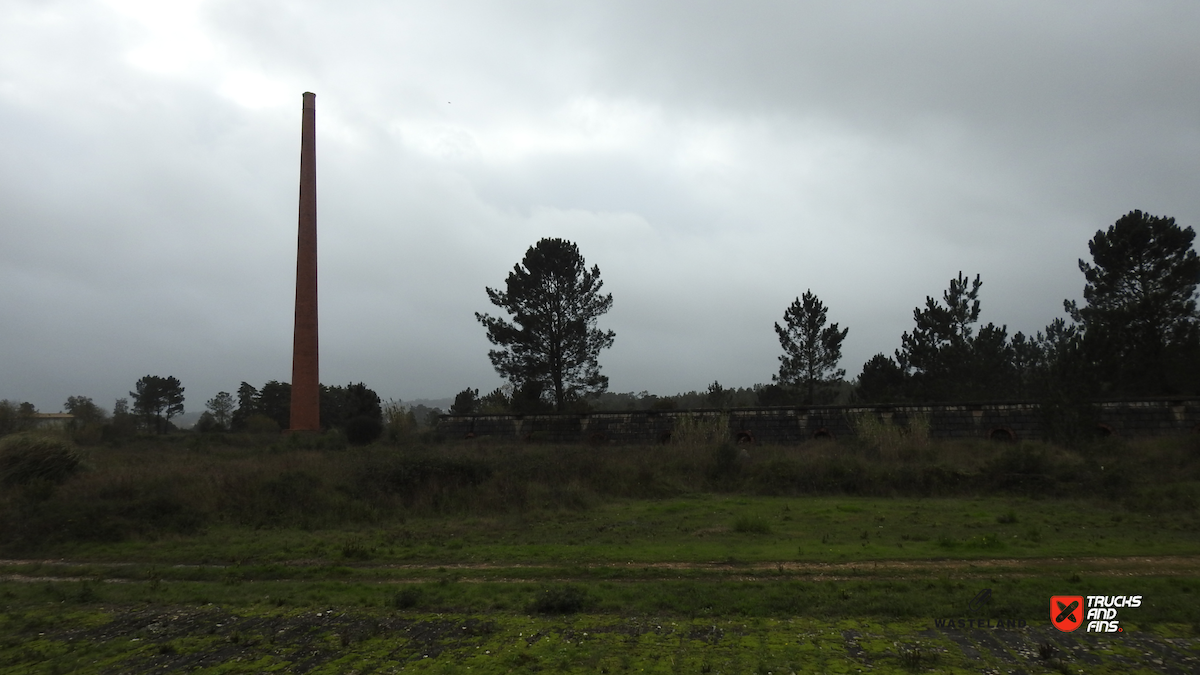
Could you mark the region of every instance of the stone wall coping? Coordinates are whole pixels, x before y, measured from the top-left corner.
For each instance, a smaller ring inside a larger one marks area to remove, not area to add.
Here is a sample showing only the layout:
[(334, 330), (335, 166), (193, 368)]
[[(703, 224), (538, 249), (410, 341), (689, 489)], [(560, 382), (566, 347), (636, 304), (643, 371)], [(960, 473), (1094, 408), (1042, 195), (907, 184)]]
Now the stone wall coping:
[[(987, 402), (862, 404), (807, 406), (769, 406), (733, 408), (651, 409), (616, 410), (577, 412), (442, 414), (438, 419), (483, 419), (506, 420), (539, 419), (575, 419), (616, 416), (644, 415), (649, 417), (662, 416), (729, 414), (782, 413), (806, 413), (823, 412), (828, 413), (891, 412), (902, 411), (923, 412), (998, 409), (1038, 409), (1043, 403), (1036, 401), (995, 401)], [(1096, 400), (1089, 403), (1102, 408), (1121, 407), (1151, 407), (1200, 405), (1200, 398), (1149, 398)]]

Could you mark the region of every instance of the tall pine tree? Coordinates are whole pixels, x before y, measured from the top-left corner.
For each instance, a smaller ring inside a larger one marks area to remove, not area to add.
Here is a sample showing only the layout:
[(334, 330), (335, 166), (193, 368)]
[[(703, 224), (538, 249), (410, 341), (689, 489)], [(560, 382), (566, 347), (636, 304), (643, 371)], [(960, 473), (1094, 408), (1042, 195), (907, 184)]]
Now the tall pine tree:
[(1196, 290), (1200, 280), (1200, 261), (1193, 247), (1195, 233), (1191, 227), (1180, 228), (1173, 218), (1154, 216), (1135, 210), (1122, 217), (1105, 231), (1098, 231), (1088, 245), (1093, 263), (1077, 262), (1085, 277), (1084, 306), (1079, 308), (1074, 301), (1063, 301), (1068, 314), (1083, 327), (1085, 349), (1099, 367), (1099, 372), (1110, 393), (1121, 395), (1170, 394), (1183, 390), (1196, 391), (1198, 326)]
[(616, 333), (597, 328), (597, 319), (610, 309), (613, 301), (611, 294), (601, 295), (602, 282), (598, 265), (588, 270), (576, 244), (562, 239), (544, 238), (528, 249), (523, 259), (508, 276), (504, 290), (485, 288), (490, 301), (510, 315), (511, 321), (478, 313), (475, 318), (486, 327), (488, 340), (499, 348), (489, 351), (489, 358), (499, 374), (511, 382), (520, 395), (513, 399), (551, 397), (557, 411), (562, 411), (570, 403), (603, 393), (607, 388), (608, 378), (600, 374), (599, 351), (612, 346)]
[(848, 328), (839, 330), (839, 324), (828, 325), (828, 309), (811, 291), (807, 291), (785, 310), (783, 327), (776, 323), (774, 327), (784, 353), (779, 357), (780, 367), (778, 374), (772, 376), (772, 380), (801, 394), (803, 404), (829, 403), (835, 394), (834, 385), (844, 377), (846, 370), (837, 368), (841, 358), (841, 345), (848, 332)]

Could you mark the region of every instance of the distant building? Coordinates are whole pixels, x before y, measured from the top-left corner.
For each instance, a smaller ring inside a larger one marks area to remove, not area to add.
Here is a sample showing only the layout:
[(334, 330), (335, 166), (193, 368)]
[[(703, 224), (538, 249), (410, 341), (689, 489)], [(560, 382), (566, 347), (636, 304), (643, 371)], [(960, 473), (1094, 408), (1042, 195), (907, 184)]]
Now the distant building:
[(71, 426), (75, 419), (75, 415), (68, 413), (34, 413), (30, 418), (34, 429), (65, 429)]

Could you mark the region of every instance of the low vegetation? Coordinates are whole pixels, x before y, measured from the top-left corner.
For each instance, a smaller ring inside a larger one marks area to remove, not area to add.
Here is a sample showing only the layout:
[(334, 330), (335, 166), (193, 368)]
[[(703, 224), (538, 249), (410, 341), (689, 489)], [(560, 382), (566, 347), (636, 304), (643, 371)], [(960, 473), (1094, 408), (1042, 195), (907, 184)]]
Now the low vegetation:
[[(846, 442), (812, 442), (798, 446), (739, 448), (711, 440), (711, 429), (689, 428), (670, 446), (555, 446), (479, 442), (350, 448), (339, 435), (264, 442), (260, 435), (181, 436), (135, 442), (116, 448), (92, 448), (86, 470), (68, 440), (23, 434), (7, 437), (0, 446), (0, 470), (8, 487), (0, 498), (0, 550), (10, 555), (45, 550), (67, 542), (108, 541), (191, 533), (217, 526), (318, 529), (385, 523), (416, 516), (490, 516), (546, 510), (584, 510), (616, 500), (656, 499), (706, 493), (783, 497), (830, 496), (927, 498), (932, 497), (1001, 496), (1093, 500), (1136, 513), (1192, 513), (1200, 503), (1200, 436), (1137, 441), (1110, 440), (1072, 451), (1043, 443), (931, 442), (919, 429), (898, 435), (883, 428)], [(760, 532), (765, 525), (744, 519), (734, 529)]]
[[(932, 623), (941, 618), (1020, 619), (1044, 627), (1045, 599), (1053, 594), (1141, 594), (1151, 599), (1125, 625), (1156, 657), (1186, 672), (1191, 665), (1181, 644), (1194, 645), (1200, 632), (1200, 590), (1199, 439), (1109, 440), (1069, 450), (1043, 443), (932, 442), (917, 423), (902, 430), (866, 421), (858, 439), (746, 448), (721, 442), (723, 430), (694, 421), (665, 446), (562, 446), (407, 439), (408, 445), (352, 446), (344, 436), (170, 435), (78, 450), (61, 436), (7, 437), (0, 445), (2, 463), (35, 446), (47, 457), (74, 457), (67, 470), (7, 482), (0, 494), (0, 635), (0, 672), (392, 672), (638, 672), (920, 672), (932, 669), (974, 672), (981, 661), (999, 669), (1020, 661), (1025, 671), (1128, 672), (1119, 648), (1110, 662), (1080, 661), (1079, 650), (1040, 629), (1000, 636), (1014, 647), (944, 632)], [(989, 589), (989, 604), (967, 610), (982, 589)], [(1120, 645), (1086, 647), (1099, 659)]]
[(60, 484), (79, 471), (81, 462), (79, 454), (72, 443), (63, 437), (25, 432), (0, 438), (0, 484), (10, 487), (25, 487), (42, 483)]

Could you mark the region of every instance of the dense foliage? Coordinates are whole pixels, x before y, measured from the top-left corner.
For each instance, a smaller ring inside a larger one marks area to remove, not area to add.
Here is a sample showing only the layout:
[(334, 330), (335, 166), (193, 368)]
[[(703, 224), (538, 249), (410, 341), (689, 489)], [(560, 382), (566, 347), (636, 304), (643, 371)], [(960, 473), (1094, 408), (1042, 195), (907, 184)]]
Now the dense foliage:
[(1062, 411), (1099, 398), (1200, 394), (1200, 317), (1197, 313), (1196, 290), (1200, 280), (1200, 260), (1193, 249), (1193, 228), (1180, 228), (1172, 218), (1160, 218), (1134, 210), (1088, 242), (1094, 262), (1078, 261), (1086, 282), (1083, 293), (1085, 305), (1064, 301), (1069, 320), (1059, 318), (1030, 337), (1019, 332), (1009, 338), (1006, 326), (988, 324), (976, 330), (980, 312), (980, 276), (972, 280), (958, 273), (940, 302), (928, 297), (924, 308), (914, 308), (915, 329), (903, 335), (894, 359), (880, 353), (864, 364), (856, 392), (858, 400), (868, 402), (995, 400), (1022, 398), (1042, 400), (1045, 409)]
[[(362, 383), (353, 383), (343, 386), (319, 385), (321, 428), (347, 431), (353, 426), (355, 443), (369, 443), (379, 438), (383, 432), (383, 406), (378, 394)], [(290, 428), (291, 384), (269, 380), (260, 390), (245, 382), (241, 383), (238, 389), (237, 407), (230, 415), (232, 429), (236, 431), (274, 432)]]
[(133, 399), (133, 411), (141, 417), (145, 424), (154, 428), (157, 433), (164, 433), (168, 430), (171, 417), (184, 413), (184, 388), (178, 379), (172, 376), (166, 377), (148, 375), (138, 379), (134, 391), (128, 392)]
[(1195, 235), (1191, 227), (1181, 229), (1172, 218), (1161, 218), (1133, 210), (1105, 231), (1098, 231), (1088, 246), (1094, 263), (1078, 262), (1087, 282), (1084, 289), (1085, 307), (1077, 307), (1074, 302), (1065, 302), (1067, 311), (1083, 329), (1087, 351), (1097, 367), (1102, 383), (1112, 391), (1137, 395), (1195, 391), (1200, 318), (1197, 314), (1196, 289), (1200, 279), (1200, 259), (1192, 248)]

